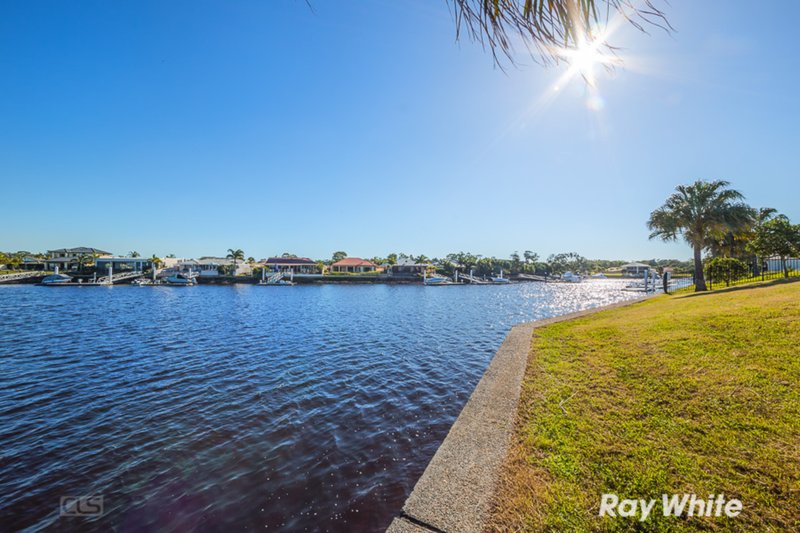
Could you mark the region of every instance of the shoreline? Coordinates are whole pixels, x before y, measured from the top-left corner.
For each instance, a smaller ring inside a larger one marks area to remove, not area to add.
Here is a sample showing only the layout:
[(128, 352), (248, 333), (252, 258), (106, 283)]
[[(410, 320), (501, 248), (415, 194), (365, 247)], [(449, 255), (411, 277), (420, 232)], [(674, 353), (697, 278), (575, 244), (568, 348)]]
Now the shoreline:
[(638, 298), (536, 321), (524, 322), (513, 326), (489, 364), (481, 379), (408, 497), (402, 509), (387, 528), (388, 533), (433, 532), (470, 532), (482, 530), (487, 520), (500, 472), (508, 452), (514, 430), (522, 382), (527, 366), (533, 332), (540, 327), (638, 303), (653, 297), (649, 295)]

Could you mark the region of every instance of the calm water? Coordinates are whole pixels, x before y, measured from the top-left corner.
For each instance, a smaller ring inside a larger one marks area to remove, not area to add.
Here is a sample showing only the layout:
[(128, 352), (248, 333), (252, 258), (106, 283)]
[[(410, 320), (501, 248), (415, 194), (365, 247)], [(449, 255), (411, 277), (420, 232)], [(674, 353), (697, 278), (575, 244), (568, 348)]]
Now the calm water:
[[(426, 287), (418, 286), (177, 287), (47, 288), (32, 286), (0, 286), (0, 523), (3, 529), (38, 528), (134, 531), (249, 530), (381, 531), (396, 515), (513, 323), (556, 315), (636, 296), (619, 290), (620, 282), (600, 281), (569, 285), (531, 283), (505, 286)], [(100, 519), (58, 518), (60, 496), (104, 495), (105, 515)]]

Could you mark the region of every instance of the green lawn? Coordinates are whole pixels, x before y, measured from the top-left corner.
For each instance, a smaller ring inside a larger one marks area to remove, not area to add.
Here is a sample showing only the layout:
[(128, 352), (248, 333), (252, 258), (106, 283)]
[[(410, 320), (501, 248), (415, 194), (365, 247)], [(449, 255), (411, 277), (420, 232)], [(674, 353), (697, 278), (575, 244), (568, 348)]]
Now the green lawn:
[[(536, 329), (523, 387), (517, 432), (496, 497), (490, 530), (513, 531), (655, 530), (666, 531), (703, 529), (728, 530), (800, 530), (800, 283), (778, 282), (695, 295), (662, 296), (635, 305)], [(737, 517), (665, 518), (659, 505), (662, 493), (722, 494), (742, 501), (744, 511)], [(635, 518), (598, 517), (603, 493), (616, 493), (621, 498), (658, 498), (657, 508), (645, 523)]]

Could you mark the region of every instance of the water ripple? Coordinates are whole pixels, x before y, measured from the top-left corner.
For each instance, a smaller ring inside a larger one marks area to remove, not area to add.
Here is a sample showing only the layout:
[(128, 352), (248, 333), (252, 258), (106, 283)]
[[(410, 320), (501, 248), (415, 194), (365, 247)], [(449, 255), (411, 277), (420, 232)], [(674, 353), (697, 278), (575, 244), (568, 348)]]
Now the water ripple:
[[(109, 289), (0, 286), (0, 376), (0, 521), (8, 530), (29, 529), (147, 531), (255, 529), (346, 531), (381, 531), (398, 511), (512, 325), (521, 321), (548, 317), (631, 297), (614, 281), (567, 285), (524, 284), (504, 286), (426, 288), (417, 286), (299, 286), (284, 291), (251, 286), (175, 288), (115, 287)], [(58, 518), (59, 497), (103, 494), (106, 514), (98, 519)]]

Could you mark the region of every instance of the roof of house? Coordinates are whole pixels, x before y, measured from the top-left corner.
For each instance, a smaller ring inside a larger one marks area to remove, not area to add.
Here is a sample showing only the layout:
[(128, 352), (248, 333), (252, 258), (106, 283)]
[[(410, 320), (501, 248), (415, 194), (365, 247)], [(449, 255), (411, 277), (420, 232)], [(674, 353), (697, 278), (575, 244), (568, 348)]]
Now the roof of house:
[(65, 248), (52, 250), (48, 250), (48, 253), (67, 253), (88, 254), (107, 255), (111, 255), (111, 253), (103, 250), (87, 247), (77, 247), (73, 248)]
[(370, 261), (355, 257), (348, 257), (334, 263), (332, 266), (346, 266), (354, 267), (363, 266), (376, 267), (378, 266)]
[(634, 267), (641, 268), (650, 268), (650, 265), (649, 265), (642, 263), (629, 263), (621, 266), (621, 268), (630, 268)]
[(280, 264), (285, 265), (316, 265), (316, 261), (307, 258), (293, 257), (295, 258), (273, 257), (269, 257), (265, 262), (265, 264), (270, 265)]
[[(232, 259), (214, 257), (210, 257), (206, 256), (198, 259), (190, 259), (179, 261), (178, 264), (183, 266), (200, 265), (208, 265), (225, 266), (234, 264)], [(242, 264), (240, 261), (238, 264)]]
[(152, 259), (144, 257), (116, 256), (114, 257), (102, 257), (97, 259), (98, 262), (109, 263), (109, 262), (120, 263), (125, 263), (129, 262), (133, 263), (142, 262), (148, 262)]
[(403, 267), (417, 267), (430, 266), (430, 263), (418, 263), (409, 257), (400, 257), (394, 266)]

